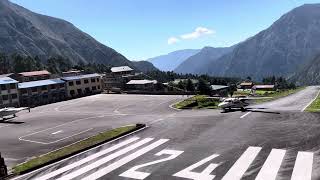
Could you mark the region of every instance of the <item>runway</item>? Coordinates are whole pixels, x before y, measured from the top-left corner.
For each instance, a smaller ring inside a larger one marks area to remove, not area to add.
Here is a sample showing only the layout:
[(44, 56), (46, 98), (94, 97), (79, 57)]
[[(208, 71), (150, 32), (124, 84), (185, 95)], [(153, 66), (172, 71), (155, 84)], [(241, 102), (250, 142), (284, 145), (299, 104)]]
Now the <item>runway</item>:
[[(319, 92), (319, 87), (309, 87), (299, 93), (271, 102), (259, 105), (258, 109), (247, 112), (238, 112), (222, 113), (217, 110), (189, 110), (177, 111), (167, 108), (167, 113), (164, 108), (156, 118), (156, 112), (148, 114), (143, 110), (134, 113), (148, 117), (151, 123), (150, 127), (143, 131), (91, 150), (73, 157), (18, 178), (19, 179), (126, 179), (197, 179), (201, 180), (214, 179), (232, 180), (237, 179), (294, 179), (313, 180), (320, 179), (320, 114), (300, 112)], [(123, 108), (118, 109), (119, 113), (128, 114), (133, 112), (129, 105)], [(283, 103), (287, 101), (291, 103)]]

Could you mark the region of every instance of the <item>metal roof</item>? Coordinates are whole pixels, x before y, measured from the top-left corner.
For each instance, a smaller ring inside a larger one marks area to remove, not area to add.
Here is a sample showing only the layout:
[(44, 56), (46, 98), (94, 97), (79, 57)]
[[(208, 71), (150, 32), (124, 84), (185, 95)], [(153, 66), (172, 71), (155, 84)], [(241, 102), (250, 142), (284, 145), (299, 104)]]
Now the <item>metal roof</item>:
[(18, 86), (19, 89), (29, 88), (43, 86), (57, 84), (65, 83), (66, 82), (60, 79), (49, 79), (47, 80), (43, 80), (35, 81), (27, 82), (19, 83)]
[(60, 79), (67, 81), (77, 80), (86, 78), (101, 77), (99, 74), (96, 73), (92, 74), (80, 75), (67, 77), (63, 77)]
[(46, 70), (41, 70), (43, 71), (36, 71), (26, 72), (18, 73), (21, 75), (26, 77), (31, 76), (35, 76), (46, 75), (50, 75), (51, 73)]
[(128, 66), (122, 66), (118, 67), (112, 67), (111, 70), (113, 72), (120, 72), (133, 71), (133, 69)]
[(4, 78), (0, 78), (0, 83), (1, 85), (4, 84), (8, 84), (17, 83), (19, 82), (9, 77), (2, 77)]
[(253, 86), (253, 89), (272, 89), (276, 86), (274, 85), (257, 85)]
[(228, 88), (228, 86), (220, 85), (212, 85), (210, 86), (212, 90), (218, 90)]
[(150, 84), (153, 83), (151, 84), (155, 84), (158, 82), (155, 80), (131, 80), (126, 84), (129, 85), (137, 85)]

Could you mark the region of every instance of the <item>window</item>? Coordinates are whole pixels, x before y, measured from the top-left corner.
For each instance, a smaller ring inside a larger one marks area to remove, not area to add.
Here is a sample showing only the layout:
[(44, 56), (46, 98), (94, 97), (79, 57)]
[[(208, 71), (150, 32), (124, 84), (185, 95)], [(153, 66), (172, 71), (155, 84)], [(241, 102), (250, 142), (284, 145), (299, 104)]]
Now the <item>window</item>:
[(77, 81), (76, 82), (77, 85), (81, 85), (81, 81), (79, 80)]
[(64, 84), (60, 84), (60, 88), (64, 88)]
[(8, 98), (9, 100), (8, 95), (3, 95), (2, 98), (4, 101), (8, 100)]
[(72, 80), (70, 83), (69, 81), (69, 86), (73, 86), (74, 84)]
[(16, 84), (10, 84), (10, 89), (16, 89)]
[(85, 84), (88, 84), (89, 82), (88, 78), (87, 80), (86, 78), (84, 81)]
[(28, 93), (27, 89), (22, 89), (21, 92), (23, 94), (27, 94)]
[(93, 86), (92, 89), (94, 92), (96, 90), (96, 86)]
[(101, 79), (97, 78), (97, 82), (101, 81), (99, 80)]
[(32, 87), (32, 92), (37, 92), (37, 88), (35, 86), (33, 89)]
[(1, 85), (1, 90), (7, 90), (6, 85), (2, 84), (4, 85)]
[(82, 89), (77, 89), (77, 93), (80, 94), (82, 94)]
[(50, 85), (50, 89), (55, 89), (55, 85)]
[(70, 92), (71, 95), (74, 95), (75, 93), (74, 89), (73, 91), (72, 89)]
[(42, 86), (41, 89), (43, 90), (47, 90), (48, 89), (47, 86)]
[(88, 93), (90, 92), (90, 88), (85, 88), (85, 92)]
[(100, 85), (98, 85), (98, 89), (100, 89)]
[(17, 97), (17, 94), (12, 94), (11, 97), (13, 99), (17, 99), (18, 95)]
[(97, 81), (95, 79), (91, 79), (92, 84), (93, 83)]

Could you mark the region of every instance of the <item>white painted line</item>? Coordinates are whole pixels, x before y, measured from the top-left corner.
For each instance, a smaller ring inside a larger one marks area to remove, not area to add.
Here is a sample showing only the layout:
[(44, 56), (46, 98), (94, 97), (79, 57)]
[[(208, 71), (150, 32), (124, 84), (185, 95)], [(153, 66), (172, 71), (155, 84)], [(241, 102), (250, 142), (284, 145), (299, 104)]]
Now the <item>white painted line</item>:
[(82, 131), (78, 133), (74, 134), (73, 135), (62, 138), (55, 141), (49, 142), (44, 142), (31, 140), (25, 139), (20, 137), (19, 140), (29, 142), (31, 142), (35, 143), (42, 144), (46, 145), (56, 143), (72, 137), (76, 136), (89, 131), (95, 128), (89, 128), (89, 129)]
[(232, 167), (222, 179), (223, 180), (240, 180), (249, 167), (256, 157), (262, 148), (260, 147), (249, 147), (241, 156), (235, 163)]
[(64, 131), (60, 130), (52, 133), (51, 134), (53, 135), (58, 134)]
[(309, 152), (298, 152), (297, 158), (295, 164), (292, 175), (291, 180), (311, 180), (312, 176), (313, 155), (313, 153)]
[(7, 124), (9, 125), (0, 126), (0, 128), (2, 128), (7, 127), (13, 125), (11, 124)]
[(264, 164), (256, 178), (256, 180), (275, 180), (280, 167), (283, 159), (285, 155), (286, 151), (287, 150), (276, 149), (272, 149), (272, 150)]
[(240, 117), (241, 119), (245, 117), (251, 113), (251, 112), (252, 111), (248, 112)]
[(116, 152), (96, 161), (93, 163), (83, 167), (65, 176), (60, 177), (58, 180), (68, 180), (72, 179), (100, 166), (122, 155), (139, 147), (153, 140), (153, 138), (146, 138), (132, 145), (121, 150)]
[(157, 141), (127, 156), (113, 163), (106, 167), (101, 169), (90, 175), (82, 179), (83, 180), (95, 180), (102, 177), (116, 169), (133, 160), (139, 157), (157, 147), (169, 141), (169, 139), (161, 139)]
[(316, 96), (312, 101), (307, 104), (308, 105), (304, 107), (301, 111), (302, 112), (306, 110), (304, 109), (307, 109), (317, 98), (320, 94), (320, 89)]
[[(43, 167), (31, 172), (25, 174), (20, 176), (13, 179), (11, 180), (17, 180), (24, 177), (31, 175), (31, 174), (39, 172), (49, 167), (52, 167), (62, 162), (64, 162), (75, 157), (86, 153), (93, 150), (114, 142), (122, 139), (127, 137), (144, 130), (145, 129), (150, 127), (147, 126), (143, 128), (142, 128), (128, 134), (115, 139), (104, 144), (102, 144), (91, 149), (89, 149), (78, 154), (76, 154), (72, 156), (56, 162), (47, 166)], [(43, 155), (49, 154), (54, 151), (64, 148), (65, 147), (62, 147), (52, 151), (45, 154)], [(83, 140), (80, 140), (71, 144), (69, 145), (75, 144)], [(18, 164), (19, 165), (24, 163), (25, 162)]]
[(106, 149), (80, 160), (81, 161), (77, 161), (74, 163), (70, 164), (50, 173), (36, 179), (39, 180), (46, 180), (54, 177), (67, 171), (75, 168), (80, 166), (81, 165), (93, 160), (99, 157), (116, 150), (139, 139), (138, 137), (133, 137), (135, 138), (131, 138), (118, 144)]

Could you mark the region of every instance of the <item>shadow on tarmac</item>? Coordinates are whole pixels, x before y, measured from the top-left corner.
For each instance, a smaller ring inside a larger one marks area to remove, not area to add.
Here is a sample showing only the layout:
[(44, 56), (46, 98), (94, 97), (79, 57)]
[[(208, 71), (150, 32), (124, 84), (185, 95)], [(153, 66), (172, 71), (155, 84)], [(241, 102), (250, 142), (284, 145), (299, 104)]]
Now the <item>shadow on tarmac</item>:
[(280, 112), (270, 111), (262, 111), (268, 108), (245, 108), (247, 109), (242, 110), (244, 109), (227, 109), (221, 112), (222, 113), (229, 113), (241, 111), (244, 112), (256, 112), (261, 113), (276, 114), (281, 114)]

